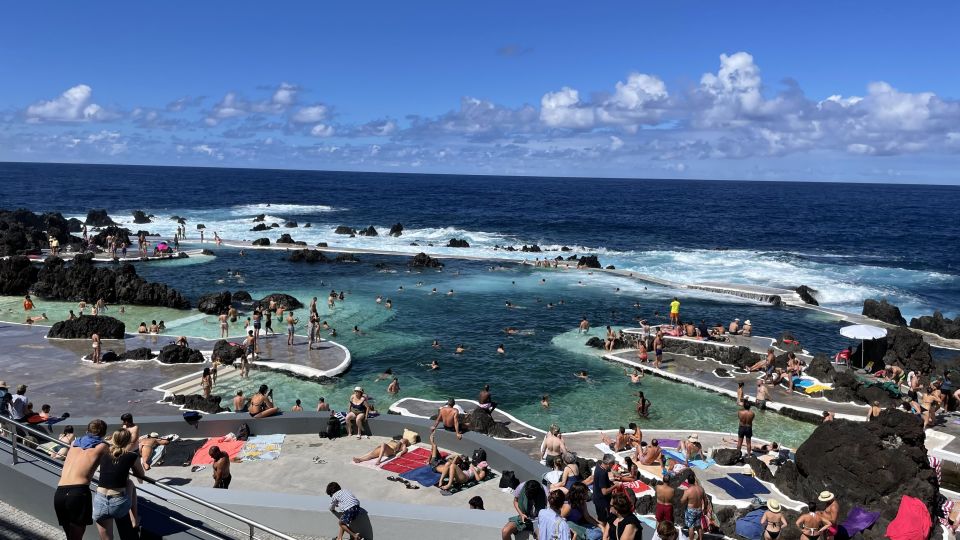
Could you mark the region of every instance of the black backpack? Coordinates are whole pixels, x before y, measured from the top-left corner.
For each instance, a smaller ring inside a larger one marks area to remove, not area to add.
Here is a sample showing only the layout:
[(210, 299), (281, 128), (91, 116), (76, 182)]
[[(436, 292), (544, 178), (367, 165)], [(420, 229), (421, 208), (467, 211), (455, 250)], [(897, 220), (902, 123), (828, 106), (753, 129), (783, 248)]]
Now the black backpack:
[(476, 465), (481, 462), (487, 460), (485, 449), (479, 448), (473, 452), (472, 457), (472, 463)]
[(320, 432), (320, 437), (325, 437), (332, 440), (341, 436), (341, 424), (339, 419), (335, 415), (331, 414), (327, 422), (325, 431)]
[(502, 471), (501, 477), (499, 483), (499, 489), (508, 488), (514, 491), (520, 483), (519, 479), (516, 476), (514, 471), (510, 470)]
[(237, 434), (237, 440), (246, 441), (251, 435), (250, 429), (247, 423), (243, 423), (240, 427)]

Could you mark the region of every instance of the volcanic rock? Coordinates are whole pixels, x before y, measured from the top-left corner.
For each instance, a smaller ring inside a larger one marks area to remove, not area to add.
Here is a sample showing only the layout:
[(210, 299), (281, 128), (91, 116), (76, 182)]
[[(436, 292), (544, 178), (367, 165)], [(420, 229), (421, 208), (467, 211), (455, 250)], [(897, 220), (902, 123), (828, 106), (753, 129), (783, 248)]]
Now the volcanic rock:
[[(844, 515), (854, 506), (860, 506), (870, 511), (880, 512), (879, 521), (863, 535), (867, 539), (880, 539), (888, 524), (895, 517), (902, 495), (909, 495), (923, 501), (931, 515), (936, 515), (938, 484), (935, 472), (929, 465), (922, 422), (913, 415), (898, 410), (884, 410), (877, 420), (869, 422), (838, 420), (821, 424), (796, 451), (797, 480), (790, 484), (784, 483), (783, 490), (795, 500), (816, 500), (818, 493), (824, 490), (833, 492), (840, 504), (840, 516)], [(774, 483), (781, 485), (779, 470)]]
[(341, 253), (336, 256), (335, 261), (339, 263), (349, 262), (352, 263), (359, 263), (360, 261), (354, 254), (350, 253)]
[(818, 352), (810, 362), (805, 371), (806, 375), (823, 382), (833, 382), (834, 376), (836, 372), (828, 356)]
[(297, 228), (298, 226), (297, 222), (295, 221), (287, 221), (284, 225), (285, 228)]
[(253, 222), (261, 222), (265, 221), (265, 214), (259, 214), (253, 218)]
[(264, 223), (259, 223), (249, 230), (253, 232), (265, 231), (270, 230), (270, 227)]
[(281, 236), (277, 241), (278, 244), (282, 243), (289, 244), (294, 244), (295, 242), (293, 238), (287, 233), (285, 233), (281, 235)]
[(794, 290), (800, 296), (803, 301), (807, 304), (818, 306), (819, 304), (814, 295), (817, 291), (805, 285), (801, 285)]
[(568, 252), (572, 249), (566, 246), (562, 246), (560, 249), (560, 251), (564, 252)]
[(232, 300), (236, 302), (243, 303), (248, 303), (254, 301), (248, 291), (240, 290), (232, 293)]
[(207, 398), (197, 394), (190, 395), (174, 395), (164, 399), (164, 401), (180, 406), (185, 409), (198, 411), (210, 414), (216, 414), (220, 412), (224, 412), (229, 410), (220, 406), (221, 400), (221, 396), (213, 395)]
[(201, 352), (198, 350), (173, 344), (169, 344), (162, 348), (159, 355), (159, 362), (166, 364), (204, 363), (205, 360)]
[(789, 352), (801, 352), (802, 348), (797, 339), (790, 331), (783, 331), (775, 344), (775, 346), (780, 349)]
[(361, 236), (378, 236), (378, 233), (375, 228), (372, 225), (365, 229), (361, 229), (357, 234)]
[(94, 227), (104, 227), (116, 224), (108, 215), (105, 209), (93, 210), (89, 210), (85, 222), (86, 225)]
[(412, 258), (409, 263), (409, 266), (416, 268), (443, 268), (444, 265), (438, 260), (430, 257), (422, 252)]
[(310, 263), (325, 262), (329, 261), (323, 252), (318, 250), (300, 249), (302, 250), (295, 250), (288, 255), (288, 260), (292, 262), (306, 262)]
[(870, 318), (896, 325), (902, 326), (906, 326), (906, 321), (902, 316), (898, 307), (889, 303), (884, 299), (877, 301), (873, 299), (866, 299), (864, 303), (862, 314)]
[(95, 244), (105, 249), (109, 249), (108, 237), (112, 237), (116, 246), (119, 247), (121, 243), (126, 243), (128, 247), (132, 245), (130, 237), (129, 238), (130, 232), (128, 229), (111, 225), (103, 228), (95, 235), (92, 238)]
[(133, 223), (140, 224), (151, 223), (151, 219), (141, 210), (134, 210), (133, 213)]
[(83, 222), (76, 218), (71, 218), (67, 220), (67, 231), (72, 233), (75, 232), (82, 232)]
[(754, 474), (755, 477), (762, 481), (768, 482), (772, 482), (774, 477), (767, 464), (751, 454), (745, 460), (746, 464), (749, 465)]
[(58, 258), (48, 258), (38, 273), (37, 280), (32, 289), (38, 297), (51, 300), (84, 301), (92, 302), (102, 298), (109, 304), (126, 304), (167, 307), (178, 309), (189, 309), (190, 303), (178, 291), (160, 283), (150, 283), (138, 276), (134, 267), (126, 262), (115, 268), (109, 268), (93, 265), (91, 254), (76, 256), (70, 264)]
[(147, 347), (141, 347), (126, 351), (118, 356), (118, 359), (123, 360), (148, 360), (153, 359), (156, 355)]
[(200, 223), (199, 222), (196, 226), (197, 231), (206, 229), (206, 227), (204, 224)]
[(196, 308), (203, 313), (218, 315), (226, 311), (231, 307), (232, 296), (229, 290), (216, 293), (209, 293), (200, 297)]
[(277, 305), (282, 306), (287, 310), (298, 309), (304, 307), (300, 301), (289, 295), (281, 293), (274, 293), (264, 297), (255, 303), (265, 308), (268, 307), (271, 300), (273, 300)]
[(530, 246), (524, 245), (523, 245), (520, 251), (525, 252), (536, 252), (538, 253), (542, 251), (540, 247), (535, 244)]
[(482, 433), (495, 438), (504, 439), (511, 439), (523, 437), (521, 435), (510, 430), (505, 423), (496, 422), (491, 413), (485, 409), (478, 407), (472, 411), (461, 419), (461, 425), (467, 425), (471, 431)]
[(403, 225), (400, 223), (396, 223), (390, 228), (389, 235), (394, 237), (398, 237), (402, 235), (403, 229)]
[(464, 239), (450, 239), (446, 247), (459, 248), (469, 248), (470, 246), (468, 242)]
[(47, 338), (72, 339), (90, 339), (95, 332), (102, 339), (124, 339), (125, 327), (123, 322), (108, 316), (82, 316), (72, 320), (59, 321), (52, 326), (47, 334)]
[(5, 259), (0, 259), (0, 295), (11, 296), (22, 296), (28, 294), (31, 286), (36, 281), (39, 270), (38, 266), (33, 264), (26, 256), (15, 256)]
[(607, 267), (606, 265), (606, 270), (614, 270), (617, 268), (613, 265), (608, 265)]
[(350, 227), (341, 225), (336, 228), (334, 232), (335, 234), (348, 235), (356, 235), (357, 231)]
[(578, 268), (589, 268), (598, 269), (603, 268), (599, 261), (596, 255), (588, 255), (580, 258), (578, 264)]
[(714, 451), (713, 458), (717, 463), (718, 465), (727, 466), (731, 466), (741, 462), (742, 457), (740, 452), (736, 449), (730, 448), (721, 448)]
[(265, 238), (260, 238), (253, 241), (251, 245), (258, 246), (269, 246), (270, 242), (269, 238), (263, 237)]
[(960, 317), (953, 319), (945, 318), (940, 311), (935, 311), (932, 316), (922, 316), (918, 318), (912, 318), (910, 322), (910, 327), (931, 333), (936, 334), (949, 339), (960, 339)]
[(605, 343), (601, 338), (594, 336), (589, 338), (585, 344), (587, 346), (595, 348), (603, 348)]
[(274, 222), (269, 225), (270, 228), (279, 228), (280, 226), (278, 223)]
[(221, 339), (214, 346), (211, 360), (218, 360), (222, 363), (227, 364), (231, 364), (242, 356), (243, 352), (242, 346), (238, 345), (233, 345), (229, 342)]

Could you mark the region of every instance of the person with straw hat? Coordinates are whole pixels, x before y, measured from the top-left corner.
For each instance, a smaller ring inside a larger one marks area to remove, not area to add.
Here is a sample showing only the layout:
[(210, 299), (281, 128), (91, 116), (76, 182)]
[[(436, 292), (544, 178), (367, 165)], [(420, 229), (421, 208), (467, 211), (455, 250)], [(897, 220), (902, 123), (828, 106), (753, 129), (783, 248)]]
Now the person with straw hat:
[(819, 512), (824, 521), (829, 523), (826, 533), (826, 538), (832, 538), (837, 534), (838, 530), (837, 526), (839, 517), (839, 504), (834, 494), (829, 491), (822, 491), (818, 497), (818, 506), (824, 509)]
[(767, 499), (767, 509), (761, 518), (761, 524), (764, 528), (763, 540), (777, 540), (784, 527), (788, 524), (783, 515), (781, 504), (775, 499)]

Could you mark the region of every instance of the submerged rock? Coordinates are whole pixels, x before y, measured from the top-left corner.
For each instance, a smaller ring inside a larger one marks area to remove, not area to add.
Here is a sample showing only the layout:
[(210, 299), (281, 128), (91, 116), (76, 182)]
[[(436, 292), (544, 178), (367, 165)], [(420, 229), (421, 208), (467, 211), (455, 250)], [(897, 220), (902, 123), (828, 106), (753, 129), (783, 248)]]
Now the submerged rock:
[(864, 303), (862, 314), (870, 318), (900, 326), (905, 326), (906, 322), (897, 306), (890, 304), (884, 299), (879, 301), (872, 299), (866, 299)]
[(289, 255), (287, 260), (293, 262), (323, 263), (329, 261), (323, 252), (318, 250), (301, 249), (299, 250), (295, 250)]
[(269, 238), (260, 238), (253, 241), (251, 245), (258, 246), (268, 246), (271, 244)]
[(339, 263), (349, 262), (352, 263), (359, 263), (360, 261), (354, 254), (350, 253), (341, 253), (336, 256), (335, 261)]
[(201, 352), (198, 350), (173, 344), (169, 344), (162, 348), (159, 355), (159, 362), (168, 364), (203, 363), (205, 360)]
[(357, 231), (350, 227), (341, 225), (336, 228), (334, 232), (335, 234), (348, 235), (356, 235)]
[(125, 335), (125, 325), (122, 321), (106, 316), (82, 316), (72, 320), (59, 321), (52, 326), (47, 334), (47, 338), (72, 339), (90, 339), (95, 332), (102, 339), (123, 339)]
[(464, 239), (450, 239), (446, 247), (457, 248), (469, 248), (470, 246), (468, 242)]
[(444, 265), (438, 260), (430, 257), (422, 252), (412, 258), (409, 263), (409, 267), (420, 268), (443, 268)]

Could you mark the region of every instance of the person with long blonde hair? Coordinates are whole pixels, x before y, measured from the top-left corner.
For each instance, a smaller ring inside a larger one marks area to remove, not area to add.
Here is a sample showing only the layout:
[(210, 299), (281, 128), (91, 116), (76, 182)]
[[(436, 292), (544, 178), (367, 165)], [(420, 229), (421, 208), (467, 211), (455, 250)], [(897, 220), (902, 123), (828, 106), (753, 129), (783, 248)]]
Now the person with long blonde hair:
[(114, 521), (121, 540), (137, 539), (139, 536), (130, 515), (132, 500), (127, 491), (127, 486), (131, 469), (137, 478), (143, 478), (145, 473), (138, 454), (129, 450), (133, 435), (127, 429), (121, 429), (114, 432), (108, 440), (109, 448), (100, 458), (98, 487), (93, 502), (93, 519), (96, 523), (101, 540), (113, 540)]

